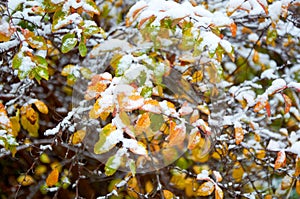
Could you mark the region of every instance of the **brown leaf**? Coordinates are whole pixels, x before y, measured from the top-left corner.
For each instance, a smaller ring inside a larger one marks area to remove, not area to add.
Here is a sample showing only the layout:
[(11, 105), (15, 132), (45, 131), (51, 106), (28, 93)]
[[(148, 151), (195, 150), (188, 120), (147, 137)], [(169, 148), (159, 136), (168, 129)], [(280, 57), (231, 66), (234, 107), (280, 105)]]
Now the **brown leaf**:
[(284, 166), (286, 162), (286, 155), (284, 150), (282, 150), (277, 153), (277, 158), (275, 162), (274, 168), (277, 169), (278, 169)]
[(298, 176), (300, 175), (300, 158), (299, 155), (296, 159), (295, 168), (295, 174), (293, 175)]
[(55, 169), (51, 171), (51, 172), (48, 176), (46, 180), (47, 187), (48, 186), (50, 187), (53, 186), (58, 182), (59, 172), (57, 168), (55, 168)]

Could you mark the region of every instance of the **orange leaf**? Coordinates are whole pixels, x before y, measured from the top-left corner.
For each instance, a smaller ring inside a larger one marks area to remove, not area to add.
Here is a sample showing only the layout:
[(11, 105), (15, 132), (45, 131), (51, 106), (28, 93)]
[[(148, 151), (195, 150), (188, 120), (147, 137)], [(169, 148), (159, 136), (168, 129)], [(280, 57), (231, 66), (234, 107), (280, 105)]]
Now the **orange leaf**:
[(296, 185), (296, 191), (299, 196), (300, 194), (300, 180), (297, 180)]
[(271, 112), (270, 105), (268, 101), (266, 101), (265, 109), (266, 109), (268, 117), (272, 116), (271, 115)]
[(288, 113), (292, 104), (292, 100), (287, 96), (288, 95), (282, 94), (283, 97), (285, 102), (285, 114)]
[(264, 108), (266, 103), (264, 102), (258, 101), (254, 107), (254, 112), (258, 112)]
[(231, 34), (232, 32), (232, 37), (236, 37), (237, 27), (235, 23), (231, 23), (230, 26)]
[(274, 168), (277, 169), (278, 169), (284, 166), (286, 162), (286, 155), (284, 151), (285, 150), (282, 150), (277, 153), (277, 158), (275, 162)]
[(48, 176), (46, 180), (47, 187), (48, 186), (50, 187), (53, 186), (58, 182), (59, 172), (57, 168), (55, 168), (55, 169), (51, 171), (51, 172)]
[(243, 141), (244, 137), (244, 133), (242, 127), (237, 127), (234, 129), (235, 135), (235, 140), (237, 145), (238, 145)]
[(184, 140), (186, 135), (185, 131), (182, 127), (177, 125), (175, 122), (171, 121), (170, 122), (170, 133), (167, 139), (169, 140), (169, 144), (170, 146), (174, 146), (182, 144)]
[(223, 199), (224, 195), (223, 191), (222, 190), (219, 186), (215, 185), (215, 199)]
[(257, 1), (263, 9), (268, 16), (268, 6), (266, 2), (267, 1), (258, 0)]
[(163, 194), (165, 199), (173, 199), (174, 197), (174, 195), (171, 191), (167, 190), (163, 190)]
[(254, 50), (253, 58), (252, 59), (254, 63), (258, 63), (259, 61), (259, 54), (257, 50)]
[(148, 112), (147, 112), (143, 114), (142, 115), (137, 121), (136, 126), (136, 130), (139, 132), (145, 131), (150, 125), (151, 122), (150, 119)]
[(145, 101), (143, 107), (142, 105), (141, 110), (147, 111), (153, 113), (160, 114), (161, 112), (161, 108), (158, 101), (151, 99)]
[(202, 184), (200, 186), (197, 190), (197, 192), (196, 190), (197, 196), (208, 196), (212, 194), (215, 188), (214, 183), (210, 181), (206, 181), (208, 182), (205, 182)]
[(220, 173), (221, 172), (215, 171), (213, 171), (213, 174), (216, 180), (216, 182), (221, 182), (223, 178), (222, 177)]

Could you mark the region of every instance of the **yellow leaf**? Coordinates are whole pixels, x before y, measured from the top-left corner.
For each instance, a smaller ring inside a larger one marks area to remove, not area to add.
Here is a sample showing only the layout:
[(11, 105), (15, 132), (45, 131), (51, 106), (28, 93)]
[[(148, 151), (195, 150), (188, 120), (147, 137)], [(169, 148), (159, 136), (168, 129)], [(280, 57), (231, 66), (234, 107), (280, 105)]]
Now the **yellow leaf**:
[(243, 168), (242, 167), (239, 162), (236, 162), (233, 168), (232, 172), (232, 176), (235, 180), (236, 182), (240, 182), (242, 179), (244, 172)]
[(11, 134), (15, 137), (17, 137), (19, 132), (21, 128), (20, 122), (19, 119), (20, 121), (19, 114), (20, 112), (18, 108), (16, 115), (17, 116), (10, 117), (10, 119), (12, 126), (12, 130)]
[(277, 158), (275, 162), (274, 168), (277, 169), (278, 169), (284, 166), (286, 161), (286, 155), (284, 151), (282, 150), (283, 151), (279, 151), (277, 154)]
[(35, 169), (35, 170), (34, 174), (38, 176), (42, 175), (43, 174), (47, 171), (47, 166), (43, 165), (38, 165)]
[(77, 144), (81, 143), (83, 140), (86, 134), (86, 131), (84, 130), (79, 130), (75, 132), (71, 137), (72, 144), (76, 145)]
[(21, 107), (21, 123), (23, 128), (28, 131), (29, 135), (32, 137), (38, 137), (39, 121), (38, 113), (34, 111), (34, 109), (30, 106), (32, 105), (27, 105), (29, 106), (25, 106)]
[(147, 193), (151, 193), (149, 192), (153, 191), (154, 185), (153, 187), (153, 183), (149, 180), (147, 181), (146, 181), (145, 186), (145, 190)]
[(215, 188), (214, 183), (210, 181), (206, 181), (208, 182), (205, 182), (202, 184), (200, 186), (196, 192), (197, 192), (197, 196), (208, 196), (212, 194)]
[(57, 168), (55, 168), (55, 169), (51, 171), (51, 172), (48, 176), (46, 180), (46, 185), (50, 187), (53, 186), (58, 182), (59, 172)]
[(300, 194), (300, 180), (297, 180), (296, 185), (296, 191), (299, 196)]
[(163, 194), (165, 199), (173, 199), (174, 197), (174, 195), (171, 191), (167, 190), (163, 190)]
[(237, 127), (234, 129), (235, 135), (235, 140), (237, 145), (238, 145), (243, 141), (244, 137), (244, 133), (242, 127)]
[(219, 186), (216, 185), (215, 188), (215, 199), (223, 199), (224, 195), (223, 191), (222, 190)]
[(186, 134), (185, 129), (184, 129), (180, 126), (178, 126), (175, 122), (171, 121), (170, 122), (170, 133), (167, 139), (169, 142), (169, 146), (178, 146), (182, 144), (186, 136)]
[(23, 186), (28, 186), (34, 183), (35, 182), (32, 176), (28, 175), (21, 175), (17, 178), (17, 182), (21, 184)]
[(202, 81), (203, 77), (203, 71), (199, 70), (197, 71), (194, 73), (193, 73), (191, 82), (193, 83), (197, 83)]
[(39, 111), (40, 112), (44, 114), (48, 114), (48, 108), (45, 103), (39, 100), (38, 100), (34, 102), (35, 105)]
[(46, 163), (47, 164), (51, 162), (50, 158), (49, 157), (46, 153), (42, 153), (40, 156), (40, 160), (42, 163)]

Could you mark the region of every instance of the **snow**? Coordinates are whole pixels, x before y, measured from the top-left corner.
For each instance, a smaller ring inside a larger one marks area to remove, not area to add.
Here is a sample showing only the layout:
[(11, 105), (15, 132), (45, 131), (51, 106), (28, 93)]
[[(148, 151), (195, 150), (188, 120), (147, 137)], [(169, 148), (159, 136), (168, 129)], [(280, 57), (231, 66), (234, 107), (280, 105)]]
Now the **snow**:
[(52, 150), (52, 146), (50, 145), (40, 145), (40, 149), (43, 151), (49, 149), (51, 152)]
[(18, 5), (23, 3), (26, 1), (24, 0), (9, 0), (8, 3), (8, 8), (12, 10), (9, 11), (12, 11), (16, 9)]
[(282, 10), (281, 5), (282, 7), (282, 3), (281, 1), (277, 1), (273, 3), (269, 6), (269, 16), (271, 17), (272, 21), (278, 21)]
[(225, 62), (225, 64), (224, 64), (226, 71), (227, 69), (229, 73), (233, 73), (236, 69), (237, 67), (235, 63), (231, 62)]
[(205, 31), (201, 31), (200, 34), (203, 39), (204, 40), (200, 43), (199, 48), (199, 50), (203, 51), (205, 46), (207, 46), (210, 53), (214, 53), (221, 39), (217, 36), (214, 33)]
[(265, 79), (263, 78), (270, 79), (275, 79), (279, 77), (273, 73), (275, 73), (275, 70), (273, 68), (269, 68), (271, 69), (268, 69), (262, 72), (261, 77), (261, 79)]
[(222, 40), (219, 42), (222, 47), (227, 53), (231, 53), (233, 49), (231, 45), (231, 43), (226, 40)]
[(66, 0), (52, 0), (50, 1), (54, 4), (58, 4), (64, 2)]
[(297, 89), (295, 90), (300, 91), (300, 83), (295, 82), (292, 82), (288, 83), (287, 87)]
[(46, 136), (54, 135), (58, 133), (60, 129), (60, 124), (57, 125), (57, 126), (52, 129), (47, 129), (44, 133), (45, 137)]
[(202, 170), (201, 173), (200, 172), (197, 176), (197, 180), (205, 180), (209, 179), (209, 171), (205, 170)]
[(298, 141), (293, 144), (292, 145), (288, 151), (292, 152), (293, 153), (298, 155), (299, 157), (300, 155), (300, 141)]
[(278, 92), (285, 89), (286, 88), (286, 84), (285, 80), (280, 78), (281, 79), (277, 79), (273, 81), (271, 86), (267, 89), (265, 93), (266, 93), (270, 95), (275, 94), (273, 93)]

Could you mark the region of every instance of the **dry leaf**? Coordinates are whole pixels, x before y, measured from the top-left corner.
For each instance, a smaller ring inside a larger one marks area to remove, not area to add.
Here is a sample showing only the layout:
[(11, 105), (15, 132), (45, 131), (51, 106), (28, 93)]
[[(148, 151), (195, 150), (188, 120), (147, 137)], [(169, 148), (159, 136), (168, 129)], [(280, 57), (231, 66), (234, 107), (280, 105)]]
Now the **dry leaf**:
[(300, 175), (300, 158), (299, 155), (296, 159), (295, 170), (295, 174), (293, 175), (298, 176)]
[(59, 172), (57, 168), (55, 168), (55, 170), (54, 168), (48, 176), (46, 180), (46, 185), (50, 187), (53, 186), (58, 182)]
[(277, 153), (277, 158), (275, 162), (274, 168), (277, 169), (278, 169), (284, 166), (286, 162), (286, 155), (284, 150), (282, 150)]
[(288, 113), (292, 104), (292, 100), (287, 96), (288, 95), (282, 94), (283, 97), (285, 102), (285, 114)]
[(299, 196), (300, 194), (300, 180), (297, 180), (296, 185), (296, 191)]

